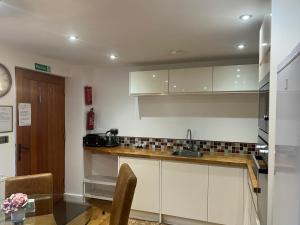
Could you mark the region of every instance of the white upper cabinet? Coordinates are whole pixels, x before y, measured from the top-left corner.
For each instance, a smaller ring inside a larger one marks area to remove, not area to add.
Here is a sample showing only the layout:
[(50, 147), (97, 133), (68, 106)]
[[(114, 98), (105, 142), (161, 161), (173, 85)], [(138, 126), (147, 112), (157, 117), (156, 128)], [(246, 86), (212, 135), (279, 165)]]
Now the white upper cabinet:
[(202, 67), (200, 68), (195, 68), (177, 69), (173, 69), (169, 71), (169, 92), (172, 93), (190, 93), (211, 92), (212, 90), (212, 67)]
[(259, 45), (259, 81), (262, 81), (266, 75), (270, 73), (270, 59), (271, 39), (271, 17), (272, 16), (268, 15), (266, 16), (265, 17), (263, 23), (260, 30)]
[(218, 66), (214, 67), (213, 72), (213, 92), (239, 92), (258, 91), (258, 64), (252, 64), (250, 65), (244, 65), (222, 66)]
[(159, 70), (155, 71), (143, 71), (131, 72), (130, 75), (130, 95), (139, 95), (168, 94), (168, 77), (169, 71), (167, 70)]

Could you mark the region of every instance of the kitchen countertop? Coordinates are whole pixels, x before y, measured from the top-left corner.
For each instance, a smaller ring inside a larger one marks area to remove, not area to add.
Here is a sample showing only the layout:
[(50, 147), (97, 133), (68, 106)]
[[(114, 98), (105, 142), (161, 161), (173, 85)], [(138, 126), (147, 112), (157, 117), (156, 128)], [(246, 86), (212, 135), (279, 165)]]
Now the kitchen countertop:
[(173, 156), (171, 151), (167, 150), (162, 150), (158, 149), (154, 150), (144, 149), (140, 149), (136, 148), (136, 149), (125, 147), (85, 147), (84, 149), (93, 153), (105, 154), (121, 156), (133, 157), (153, 159), (169, 160), (176, 161), (197, 163), (206, 164), (220, 165), (227, 166), (242, 167), (247, 168), (252, 187), (254, 192), (259, 193), (261, 189), (258, 187), (258, 183), (253, 171), (252, 166), (253, 161), (250, 155), (245, 155), (230, 153), (205, 153), (201, 158), (191, 157)]

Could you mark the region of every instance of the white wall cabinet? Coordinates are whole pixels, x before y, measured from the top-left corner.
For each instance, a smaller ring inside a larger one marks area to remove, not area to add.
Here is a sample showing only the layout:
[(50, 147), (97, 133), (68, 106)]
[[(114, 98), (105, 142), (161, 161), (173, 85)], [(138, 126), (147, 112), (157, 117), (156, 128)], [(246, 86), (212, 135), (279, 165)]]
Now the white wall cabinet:
[(169, 71), (167, 70), (158, 70), (156, 71), (143, 71), (131, 72), (130, 75), (130, 95), (139, 95), (158, 94), (168, 94), (168, 77)]
[(120, 165), (127, 163), (131, 168), (135, 174), (137, 178), (137, 184), (132, 205), (132, 209), (142, 211), (156, 213), (160, 213), (160, 203), (159, 199), (160, 193), (160, 160), (140, 159), (136, 158), (120, 157)]
[(212, 90), (212, 67), (202, 67), (200, 68), (195, 68), (177, 69), (173, 69), (169, 71), (169, 92), (172, 93), (190, 93), (211, 92)]
[(239, 225), (243, 224), (243, 214), (244, 210), (243, 197), (243, 169), (239, 168), (216, 166), (209, 166), (209, 177), (208, 200), (208, 222), (227, 225)]
[(162, 161), (162, 213), (167, 215), (198, 220), (207, 221), (207, 202), (208, 180), (208, 165), (193, 164), (187, 163)]
[(217, 66), (213, 68), (213, 92), (237, 92), (258, 91), (258, 64), (252, 64), (250, 65), (245, 65), (223, 66)]
[(264, 19), (263, 23), (260, 30), (259, 45), (259, 81), (262, 81), (266, 75), (270, 73), (270, 59), (271, 39), (271, 17), (270, 15), (266, 15)]

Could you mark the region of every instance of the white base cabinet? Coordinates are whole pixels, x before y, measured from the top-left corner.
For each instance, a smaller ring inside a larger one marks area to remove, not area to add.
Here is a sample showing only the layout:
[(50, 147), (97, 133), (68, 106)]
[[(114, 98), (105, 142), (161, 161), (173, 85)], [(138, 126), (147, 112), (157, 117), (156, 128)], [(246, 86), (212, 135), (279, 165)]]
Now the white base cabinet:
[(249, 180), (246, 169), (244, 172), (244, 221), (243, 225), (260, 225), (260, 221), (258, 217), (256, 207), (257, 209), (256, 203), (257, 205), (255, 195), (253, 195), (253, 192), (250, 187)]
[(244, 210), (243, 197), (243, 184), (244, 180), (243, 169), (239, 168), (226, 167), (218, 166), (209, 166), (209, 177), (208, 200), (208, 222), (227, 225), (241, 225), (243, 222), (243, 214)]
[(198, 220), (207, 221), (207, 202), (208, 180), (208, 165), (204, 165), (163, 161), (162, 164), (162, 214), (167, 215)]
[(198, 224), (246, 225), (260, 225), (256, 213), (256, 208), (252, 199), (251, 189), (248, 183), (247, 170), (242, 168), (209, 165), (158, 160), (124, 157), (119, 157), (119, 166), (126, 162), (130, 166), (137, 177), (137, 185), (132, 205), (132, 209), (135, 213), (143, 215), (157, 215), (161, 223), (166, 218), (173, 218), (179, 220), (193, 221)]
[(135, 174), (137, 178), (137, 185), (135, 191), (134, 198), (132, 204), (132, 209), (142, 211), (154, 213), (160, 213), (160, 161), (158, 160), (143, 159), (124, 157), (120, 157), (120, 162), (119, 160), (120, 165), (127, 163), (131, 168)]

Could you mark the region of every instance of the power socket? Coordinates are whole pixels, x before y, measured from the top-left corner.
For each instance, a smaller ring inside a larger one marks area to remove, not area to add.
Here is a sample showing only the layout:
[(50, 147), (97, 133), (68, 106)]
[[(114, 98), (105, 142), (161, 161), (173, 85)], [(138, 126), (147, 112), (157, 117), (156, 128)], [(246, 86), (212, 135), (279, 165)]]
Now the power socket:
[(9, 142), (9, 137), (7, 136), (0, 136), (0, 144), (5, 144)]

